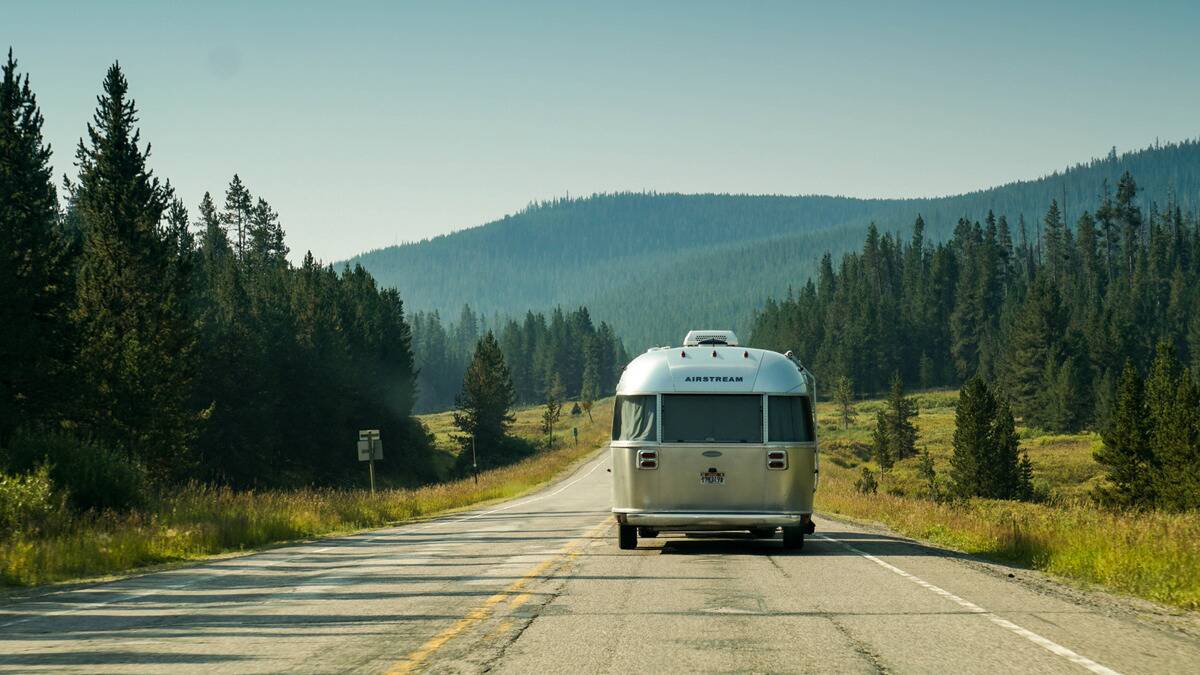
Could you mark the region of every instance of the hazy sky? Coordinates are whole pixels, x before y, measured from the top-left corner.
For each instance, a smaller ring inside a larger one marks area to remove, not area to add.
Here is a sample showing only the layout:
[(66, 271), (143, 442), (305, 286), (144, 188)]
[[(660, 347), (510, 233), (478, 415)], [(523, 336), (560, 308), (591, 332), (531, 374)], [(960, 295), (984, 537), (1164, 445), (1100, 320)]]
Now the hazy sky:
[(332, 260), (373, 248), (473, 226), (518, 210), (532, 200), (622, 190), (919, 196), (955, 193), (1036, 176), (1103, 153), (1113, 144), (1122, 150), (1200, 135), (1200, 3), (1007, 3), (987, 10), (972, 3), (594, 3), (437, 3), (351, 2), (60, 3), (48, 1), (4, 3), (0, 37), (12, 45), (41, 102), (58, 172), (73, 171), (73, 149), (88, 120), (106, 67), (118, 59), (127, 73), (157, 174), (172, 181), (193, 211), (205, 189), (221, 193), (234, 172), (281, 213), (293, 251)]

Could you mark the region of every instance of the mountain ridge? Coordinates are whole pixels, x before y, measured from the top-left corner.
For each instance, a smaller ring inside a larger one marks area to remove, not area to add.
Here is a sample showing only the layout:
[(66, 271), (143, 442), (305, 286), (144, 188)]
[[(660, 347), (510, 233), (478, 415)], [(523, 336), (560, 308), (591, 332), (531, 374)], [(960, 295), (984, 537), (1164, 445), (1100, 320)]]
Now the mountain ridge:
[(606, 193), (537, 203), (493, 222), (411, 243), (371, 250), (345, 262), (363, 265), (383, 285), (397, 287), (410, 310), (437, 310), (448, 317), (466, 302), (483, 314), (523, 314), (526, 309), (588, 305), (596, 317), (608, 320), (632, 349), (675, 341), (693, 325), (745, 326), (763, 301), (804, 283), (825, 251), (836, 255), (858, 247), (870, 222), (884, 231), (907, 231), (918, 214), (924, 217), (930, 242), (947, 238), (960, 217), (981, 221), (989, 210), (1008, 217), (1015, 238), (1022, 218), (1032, 238), (1051, 199), (1057, 200), (1071, 223), (1100, 202), (1105, 183), (1113, 187), (1122, 172), (1129, 169), (1142, 188), (1139, 196), (1147, 212), (1172, 196), (1185, 212), (1200, 207), (1200, 140), (1187, 140), (1089, 160), (1043, 176), (945, 197), (865, 199), (824, 195), (748, 195), (713, 193), (692, 194), (647, 192)]

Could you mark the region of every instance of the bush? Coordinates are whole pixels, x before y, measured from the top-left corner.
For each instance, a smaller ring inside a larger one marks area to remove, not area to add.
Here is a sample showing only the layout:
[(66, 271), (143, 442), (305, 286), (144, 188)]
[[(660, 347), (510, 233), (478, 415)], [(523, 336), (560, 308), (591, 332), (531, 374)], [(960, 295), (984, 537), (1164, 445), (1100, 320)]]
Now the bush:
[(22, 431), (14, 435), (7, 452), (7, 462), (10, 470), (23, 473), (31, 472), (43, 465), (48, 467), (49, 477), (55, 486), (65, 491), (69, 503), (78, 510), (126, 510), (145, 505), (147, 499), (148, 481), (144, 469), (120, 453), (90, 440), (83, 440), (63, 431)]
[(0, 472), (0, 539), (23, 533), (28, 533), (43, 529), (60, 510), (53, 493), (53, 487), (47, 467), (43, 466), (26, 475), (10, 475)]
[(860, 477), (855, 483), (856, 490), (862, 494), (875, 494), (878, 489), (878, 482), (873, 472), (868, 467), (863, 467)]

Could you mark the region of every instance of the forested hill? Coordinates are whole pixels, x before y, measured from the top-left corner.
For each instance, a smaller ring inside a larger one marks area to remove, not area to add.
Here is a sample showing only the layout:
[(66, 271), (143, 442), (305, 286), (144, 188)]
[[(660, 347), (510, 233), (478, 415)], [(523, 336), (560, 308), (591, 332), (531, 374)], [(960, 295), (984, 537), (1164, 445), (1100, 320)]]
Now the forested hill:
[(785, 294), (789, 286), (811, 275), (823, 253), (841, 254), (859, 247), (871, 221), (885, 231), (908, 231), (917, 214), (923, 215), (931, 241), (947, 239), (960, 217), (979, 221), (990, 211), (1007, 214), (1015, 229), (1023, 217), (1032, 234), (1052, 198), (1064, 205), (1064, 219), (1070, 223), (1085, 209), (1095, 210), (1105, 185), (1113, 186), (1126, 169), (1138, 177), (1140, 206), (1147, 212), (1173, 195), (1185, 211), (1200, 207), (1200, 141), (1185, 141), (1097, 159), (1036, 179), (946, 198), (868, 200), (823, 196), (690, 195), (642, 193), (609, 194), (537, 204), (492, 223), (424, 241), (372, 251), (349, 261), (363, 264), (384, 286), (395, 285), (413, 310), (437, 310), (452, 317), (466, 301), (484, 315), (524, 313), (529, 308), (588, 305), (596, 316), (605, 317), (631, 348), (678, 341), (687, 328), (705, 325), (748, 329), (751, 317), (767, 297)]

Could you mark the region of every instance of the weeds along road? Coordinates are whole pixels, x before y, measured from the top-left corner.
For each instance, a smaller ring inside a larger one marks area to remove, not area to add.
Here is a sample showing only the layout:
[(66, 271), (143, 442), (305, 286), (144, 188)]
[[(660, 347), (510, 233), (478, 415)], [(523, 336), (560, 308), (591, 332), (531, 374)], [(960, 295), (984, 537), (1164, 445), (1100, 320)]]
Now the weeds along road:
[(608, 510), (610, 477), (607, 452), (534, 496), (440, 519), (8, 602), (0, 608), (0, 671), (161, 672), (221, 671), (236, 672), (596, 672), (785, 671), (842, 672), (1194, 672), (1200, 661), (1200, 640), (1157, 621), (1147, 621), (1107, 596), (1091, 595), (1042, 581), (1029, 572), (988, 565), (878, 532), (822, 518), (802, 552), (783, 551), (778, 540), (665, 537), (641, 540), (638, 551), (618, 551)]

